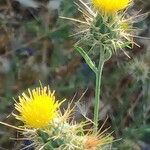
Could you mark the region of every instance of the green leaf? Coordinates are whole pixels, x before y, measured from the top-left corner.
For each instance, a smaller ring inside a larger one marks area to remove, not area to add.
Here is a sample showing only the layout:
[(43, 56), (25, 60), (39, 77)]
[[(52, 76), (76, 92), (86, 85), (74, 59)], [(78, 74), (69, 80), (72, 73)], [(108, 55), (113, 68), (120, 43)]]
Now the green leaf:
[(80, 54), (84, 59), (88, 65), (93, 71), (93, 72), (97, 73), (97, 68), (94, 63), (91, 59), (87, 54), (81, 47), (75, 46), (75, 48)]

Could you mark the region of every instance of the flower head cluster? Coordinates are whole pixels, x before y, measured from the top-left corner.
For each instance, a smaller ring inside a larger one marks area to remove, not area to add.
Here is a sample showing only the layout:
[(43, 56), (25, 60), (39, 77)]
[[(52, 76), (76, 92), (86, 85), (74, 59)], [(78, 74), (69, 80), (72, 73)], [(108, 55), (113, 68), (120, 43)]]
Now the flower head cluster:
[(127, 7), (130, 1), (131, 0), (92, 0), (92, 3), (95, 8), (99, 11), (101, 12), (103, 11), (109, 13), (113, 13), (123, 9)]
[(57, 109), (59, 109), (60, 104), (62, 104), (55, 100), (54, 92), (51, 92), (49, 88), (50, 87), (40, 87), (32, 90), (28, 89), (28, 94), (24, 93), (23, 92), (21, 96), (19, 96), (19, 103), (18, 101), (15, 105), (16, 110), (19, 112), (19, 115), (16, 115), (16, 118), (22, 121), (27, 126), (31, 128), (42, 128), (48, 126), (54, 119), (58, 114)]
[(54, 92), (51, 92), (49, 88), (49, 87), (44, 86), (46, 87), (39, 87), (32, 90), (28, 89), (28, 94), (26, 93), (22, 93), (22, 94), (19, 98), (19, 102), (16, 102), (15, 107), (16, 109), (19, 113), (19, 115), (15, 115), (17, 119), (22, 121), (25, 125), (25, 131), (22, 133), (26, 136), (25, 137), (32, 141), (33, 141), (33, 145), (35, 145), (35, 149), (39, 150), (43, 148), (48, 149), (73, 149), (82, 150), (101, 149), (108, 145), (112, 143), (113, 139), (111, 135), (103, 132), (101, 134), (93, 133), (84, 134), (85, 131), (84, 131), (83, 127), (86, 126), (86, 123), (81, 123), (77, 124), (69, 121), (70, 116), (73, 110), (73, 108), (71, 108), (71, 104), (69, 105), (67, 110), (62, 114), (59, 108), (61, 104), (57, 101), (55, 99)]
[[(68, 149), (73, 150), (97, 150), (95, 149), (104, 150), (110, 148), (113, 141), (113, 137), (109, 134), (106, 133), (107, 129), (102, 132), (99, 131), (96, 133), (90, 129), (88, 133), (84, 129), (88, 122), (76, 123), (70, 120), (71, 116), (74, 106), (72, 109), (72, 103), (69, 104), (67, 109), (62, 113), (59, 107), (62, 104), (55, 100), (54, 92), (51, 92), (48, 86), (42, 87), (42, 86), (32, 90), (28, 89), (28, 93), (23, 93), (19, 98), (19, 102), (15, 102), (15, 107), (19, 114), (14, 116), (25, 124), (23, 127), (17, 127), (1, 122), (0, 123), (1, 124), (20, 130), (27, 139), (33, 141), (32, 146), (37, 150), (41, 149), (66, 150)], [(26, 146), (29, 147), (31, 146)]]

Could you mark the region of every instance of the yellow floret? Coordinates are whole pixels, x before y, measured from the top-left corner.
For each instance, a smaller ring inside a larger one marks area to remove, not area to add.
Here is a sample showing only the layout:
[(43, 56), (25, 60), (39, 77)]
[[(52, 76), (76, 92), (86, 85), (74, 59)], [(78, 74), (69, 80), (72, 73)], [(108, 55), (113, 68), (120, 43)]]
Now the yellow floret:
[(92, 3), (95, 8), (99, 11), (103, 11), (107, 13), (112, 13), (116, 12), (125, 8), (129, 5), (130, 0), (92, 0)]
[(49, 88), (50, 87), (41, 87), (31, 90), (29, 88), (28, 93), (28, 95), (24, 93), (22, 93), (22, 96), (19, 96), (19, 102), (16, 102), (15, 107), (16, 109), (19, 113), (19, 115), (16, 115), (16, 119), (21, 120), (27, 126), (31, 128), (42, 128), (47, 126), (56, 118), (58, 113), (57, 110), (59, 108), (60, 104), (59, 102), (55, 100), (54, 92), (51, 92)]

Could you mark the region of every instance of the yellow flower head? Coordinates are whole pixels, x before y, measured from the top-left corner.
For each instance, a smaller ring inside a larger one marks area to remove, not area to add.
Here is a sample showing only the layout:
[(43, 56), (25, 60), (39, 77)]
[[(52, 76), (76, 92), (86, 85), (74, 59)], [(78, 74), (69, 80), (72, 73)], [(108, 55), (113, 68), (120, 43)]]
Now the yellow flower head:
[(28, 94), (22, 93), (22, 96), (19, 96), (19, 102), (16, 102), (15, 107), (15, 108), (19, 113), (19, 115), (16, 115), (16, 119), (21, 120), (27, 127), (34, 128), (42, 128), (47, 126), (52, 122), (55, 117), (57, 117), (58, 113), (57, 109), (59, 108), (60, 104), (59, 102), (55, 100), (54, 92), (51, 92), (49, 88), (50, 87), (40, 87), (32, 90), (28, 89)]
[(107, 13), (113, 13), (123, 9), (127, 7), (130, 1), (131, 0), (92, 0), (93, 6), (99, 11), (103, 11)]

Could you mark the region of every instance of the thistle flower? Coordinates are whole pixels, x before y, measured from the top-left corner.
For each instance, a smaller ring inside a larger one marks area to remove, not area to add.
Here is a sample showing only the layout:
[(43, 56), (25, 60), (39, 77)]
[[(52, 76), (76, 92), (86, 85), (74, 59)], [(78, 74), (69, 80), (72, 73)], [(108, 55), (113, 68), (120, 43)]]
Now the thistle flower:
[(92, 3), (95, 8), (99, 11), (102, 12), (102, 11), (108, 13), (113, 13), (123, 9), (127, 7), (130, 1), (131, 0), (92, 0)]
[(30, 128), (43, 128), (47, 126), (56, 118), (58, 113), (57, 110), (59, 107), (61, 103), (55, 100), (54, 91), (52, 93), (49, 88), (50, 87), (40, 87), (32, 90), (28, 89), (28, 94), (24, 93), (22, 93), (22, 96), (19, 96), (19, 102), (16, 102), (15, 107), (15, 108), (19, 113), (19, 115), (15, 115), (16, 119), (21, 120), (25, 125), (26, 126)]
[(100, 49), (101, 50), (96, 52), (101, 53), (103, 48), (106, 55), (106, 57), (110, 56), (119, 49), (119, 50), (123, 51), (125, 55), (129, 57), (126, 51), (124, 50), (126, 47), (131, 48), (131, 45), (136, 44), (133, 40), (133, 37), (138, 37), (133, 34), (138, 30), (133, 27), (134, 18), (135, 20), (136, 18), (141, 16), (134, 16), (130, 17), (127, 13), (123, 12), (124, 13), (114, 13), (116, 14), (112, 15), (109, 13), (97, 13), (93, 7), (93, 6), (98, 10), (102, 9), (102, 11), (109, 12), (116, 12), (126, 7), (130, 4), (130, 0), (120, 0), (122, 1), (116, 0), (91, 0), (91, 3), (88, 4), (83, 2), (82, 0), (78, 0), (78, 3), (74, 3), (77, 5), (78, 9), (81, 13), (82, 17), (83, 18), (79, 20), (74, 18), (61, 17), (61, 18), (70, 20), (71, 21), (78, 23), (75, 32), (76, 33), (72, 36), (76, 36), (78, 40), (77, 41), (75, 45), (78, 46), (82, 46), (83, 49), (87, 49), (87, 47), (90, 48), (89, 51), (92, 52), (87, 54), (93, 54), (92, 51)]

